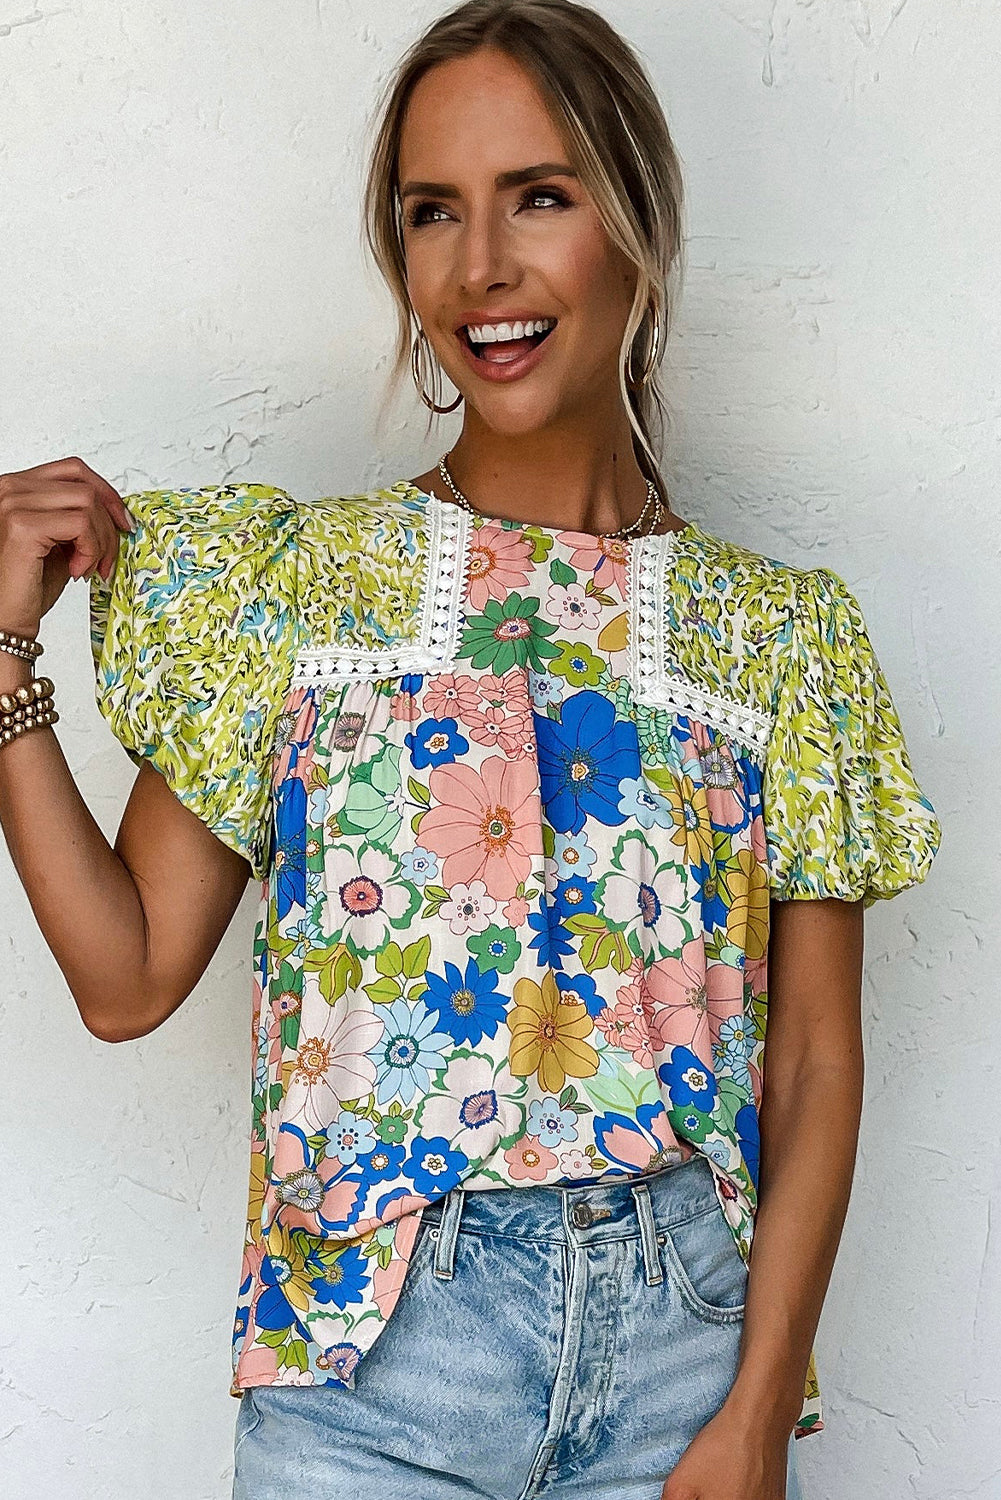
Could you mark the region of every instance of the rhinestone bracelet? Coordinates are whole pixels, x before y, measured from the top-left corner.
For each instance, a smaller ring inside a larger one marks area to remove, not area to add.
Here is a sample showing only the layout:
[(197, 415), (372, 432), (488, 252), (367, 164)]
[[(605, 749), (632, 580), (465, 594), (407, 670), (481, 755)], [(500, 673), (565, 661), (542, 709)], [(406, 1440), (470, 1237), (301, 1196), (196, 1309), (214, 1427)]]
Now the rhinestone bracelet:
[(53, 697), (54, 685), (50, 678), (42, 677), (17, 687), (13, 693), (0, 693), (0, 745), (10, 743), (24, 732), (58, 722), (60, 717), (55, 710)]

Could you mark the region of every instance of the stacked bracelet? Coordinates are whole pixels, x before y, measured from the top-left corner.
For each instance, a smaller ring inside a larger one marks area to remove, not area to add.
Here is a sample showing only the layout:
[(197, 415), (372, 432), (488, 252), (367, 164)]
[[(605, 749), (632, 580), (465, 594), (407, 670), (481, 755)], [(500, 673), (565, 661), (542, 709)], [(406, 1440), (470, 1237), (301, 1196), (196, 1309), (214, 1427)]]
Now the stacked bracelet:
[(18, 635), (11, 632), (0, 630), (0, 649), (23, 659), (32, 661), (40, 655), (44, 649), (41, 643), (37, 640)]
[(54, 685), (50, 678), (41, 677), (17, 688), (12, 694), (0, 693), (0, 745), (9, 743), (28, 730), (52, 724), (59, 721), (59, 716), (54, 707), (53, 695)]

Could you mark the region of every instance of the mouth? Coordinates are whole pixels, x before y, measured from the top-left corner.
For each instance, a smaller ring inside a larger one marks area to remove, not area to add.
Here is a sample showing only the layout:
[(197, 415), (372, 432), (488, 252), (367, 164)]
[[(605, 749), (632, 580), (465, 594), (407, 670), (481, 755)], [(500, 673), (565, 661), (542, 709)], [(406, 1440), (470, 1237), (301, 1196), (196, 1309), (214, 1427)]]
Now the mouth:
[(457, 330), (459, 341), (476, 369), (494, 379), (503, 372), (510, 375), (521, 374), (536, 363), (534, 357), (559, 324), (557, 318), (551, 318), (548, 329), (543, 329), (519, 339), (491, 339), (484, 341), (470, 338), (470, 326), (466, 324)]

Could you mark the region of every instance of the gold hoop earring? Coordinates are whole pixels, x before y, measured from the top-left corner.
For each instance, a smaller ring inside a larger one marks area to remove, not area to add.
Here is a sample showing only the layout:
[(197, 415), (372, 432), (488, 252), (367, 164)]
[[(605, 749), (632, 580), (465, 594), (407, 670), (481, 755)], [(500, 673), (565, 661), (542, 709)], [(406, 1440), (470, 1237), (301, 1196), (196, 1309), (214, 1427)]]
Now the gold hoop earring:
[(627, 380), (633, 389), (640, 389), (647, 384), (659, 362), (661, 339), (661, 326), (658, 308), (654, 304), (653, 311), (653, 326), (651, 348), (642, 374), (638, 380), (632, 375), (632, 348), (630, 348), (626, 369)]
[(456, 398), (449, 406), (438, 406), (433, 399), (429, 398), (424, 388), (423, 377), (419, 367), (419, 358), (423, 359), (425, 347), (427, 351), (427, 358), (433, 361), (433, 357), (428, 340), (422, 329), (419, 329), (412, 346), (411, 366), (414, 383), (423, 402), (434, 412), (442, 414), (455, 410), (463, 398), (462, 393), (458, 392)]

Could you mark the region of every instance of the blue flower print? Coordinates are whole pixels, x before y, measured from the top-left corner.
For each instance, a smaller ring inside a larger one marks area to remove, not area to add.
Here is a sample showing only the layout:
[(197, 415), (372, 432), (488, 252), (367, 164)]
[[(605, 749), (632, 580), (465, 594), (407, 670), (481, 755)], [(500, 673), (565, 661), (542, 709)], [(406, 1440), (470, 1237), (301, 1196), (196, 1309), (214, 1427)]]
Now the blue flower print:
[(574, 877), (589, 878), (597, 856), (597, 851), (589, 844), (585, 832), (579, 832), (571, 836), (562, 832), (557, 832), (554, 837), (554, 850), (553, 857), (557, 880), (564, 880)]
[(275, 824), (277, 851), (274, 861), (276, 875), (277, 913), (282, 920), (295, 905), (305, 909), (306, 899), (305, 813), (306, 809), (306, 792), (302, 779), (290, 775), (283, 780), (278, 790), (275, 808)]
[(430, 1087), (431, 1077), (446, 1065), (441, 1055), (443, 1049), (452, 1045), (452, 1039), (447, 1033), (436, 1031), (437, 1013), (420, 1004), (412, 1010), (406, 999), (398, 999), (382, 1008), (385, 1029), (382, 1037), (368, 1055), (376, 1065), (377, 1075), (376, 1102), (382, 1106), (397, 1096), (408, 1106), (417, 1093), (425, 1093)]
[(576, 1112), (570, 1108), (562, 1109), (557, 1099), (547, 1096), (541, 1100), (536, 1099), (531, 1102), (528, 1121), (525, 1130), (526, 1134), (537, 1137), (541, 1145), (550, 1149), (563, 1141), (573, 1141), (577, 1139)]
[(371, 1281), (366, 1261), (356, 1246), (348, 1245), (333, 1254), (326, 1248), (319, 1252), (314, 1249), (306, 1256), (304, 1270), (310, 1277), (310, 1288), (317, 1304), (333, 1305), (343, 1311), (349, 1303), (361, 1303), (364, 1299), (364, 1290)]
[(721, 1023), (719, 1031), (719, 1043), (723, 1061), (729, 1066), (735, 1081), (742, 1088), (750, 1088), (751, 1083), (748, 1064), (753, 1046), (753, 1036), (743, 1015), (729, 1018)]
[(702, 861), (691, 866), (692, 873), (700, 893), (700, 908), (703, 926), (708, 934), (718, 927), (726, 927), (729, 910), (726, 899), (726, 890), (716, 875), (715, 866), (706, 861)]
[(429, 851), (416, 845), (414, 849), (406, 851), (401, 857), (401, 870), (403, 877), (420, 888), (426, 884), (437, 880), (439, 873), (437, 856)]
[(541, 672), (529, 667), (529, 690), (534, 710), (544, 714), (550, 704), (559, 705), (563, 698), (564, 686), (563, 680), (554, 674)]
[(716, 1078), (710, 1068), (705, 1065), (692, 1050), (682, 1045), (674, 1045), (669, 1060), (660, 1065), (657, 1071), (659, 1080), (669, 1087), (673, 1107), (683, 1109), (690, 1104), (704, 1114), (710, 1114), (714, 1106), (717, 1092)]
[(353, 1165), (360, 1156), (366, 1156), (375, 1147), (375, 1136), (370, 1122), (352, 1111), (340, 1110), (336, 1122), (327, 1127), (327, 1135), (330, 1152), (345, 1166)]
[(572, 877), (558, 883), (551, 897), (552, 907), (560, 921), (577, 913), (595, 913), (597, 909), (594, 896), (595, 883), (578, 877)]
[(414, 732), (408, 733), (404, 739), (411, 752), (412, 764), (417, 770), (451, 763), (469, 749), (469, 741), (458, 732), (456, 719), (452, 718), (436, 719), (430, 718), (421, 722)]
[(413, 1139), (410, 1158), (404, 1163), (402, 1171), (413, 1179), (415, 1193), (432, 1200), (442, 1196), (458, 1183), (462, 1172), (468, 1164), (468, 1159), (464, 1153), (451, 1148), (447, 1139), (442, 1136), (425, 1137), (419, 1135)]
[(405, 1147), (392, 1142), (377, 1141), (370, 1153), (362, 1162), (364, 1190), (367, 1194), (369, 1187), (376, 1182), (398, 1179), (400, 1168), (406, 1154)]
[(639, 776), (641, 768), (637, 730), (633, 721), (617, 720), (614, 704), (601, 694), (586, 689), (571, 696), (563, 706), (561, 723), (535, 713), (541, 792), (549, 822), (555, 831), (577, 833), (583, 828), (588, 815), (608, 826), (621, 824), (625, 817), (619, 806), (621, 781)]
[(546, 902), (544, 895), (540, 897), (539, 910), (528, 913), (527, 924), (537, 935), (526, 946), (536, 951), (539, 966), (548, 966), (555, 970), (563, 969), (563, 959), (573, 952), (573, 943), (570, 935), (560, 923), (558, 916)]
[(557, 989), (571, 1002), (576, 1001), (584, 1004), (590, 1016), (597, 1017), (608, 1003), (606, 997), (598, 992), (596, 981), (591, 975), (583, 974), (570, 976), (564, 973), (557, 973), (556, 978)]
[(756, 1190), (758, 1185), (760, 1142), (758, 1113), (754, 1103), (749, 1102), (738, 1110), (735, 1117), (735, 1125), (741, 1152)]
[(328, 786), (316, 786), (308, 795), (308, 822), (315, 827), (323, 824), (328, 816), (330, 791)]
[(436, 1010), (439, 1024), (457, 1043), (475, 1045), (485, 1036), (494, 1037), (504, 1016), (507, 1002), (506, 997), (497, 993), (498, 970), (491, 968), (481, 972), (474, 958), (469, 957), (464, 976), (455, 964), (446, 959), (444, 977), (429, 971), (426, 976), (428, 987), (422, 998), (429, 1009)]
[(653, 789), (644, 776), (625, 778), (620, 785), (619, 807), (625, 818), (634, 818), (641, 828), (648, 829), (654, 826), (667, 827), (671, 825), (673, 818), (671, 806), (667, 798)]

